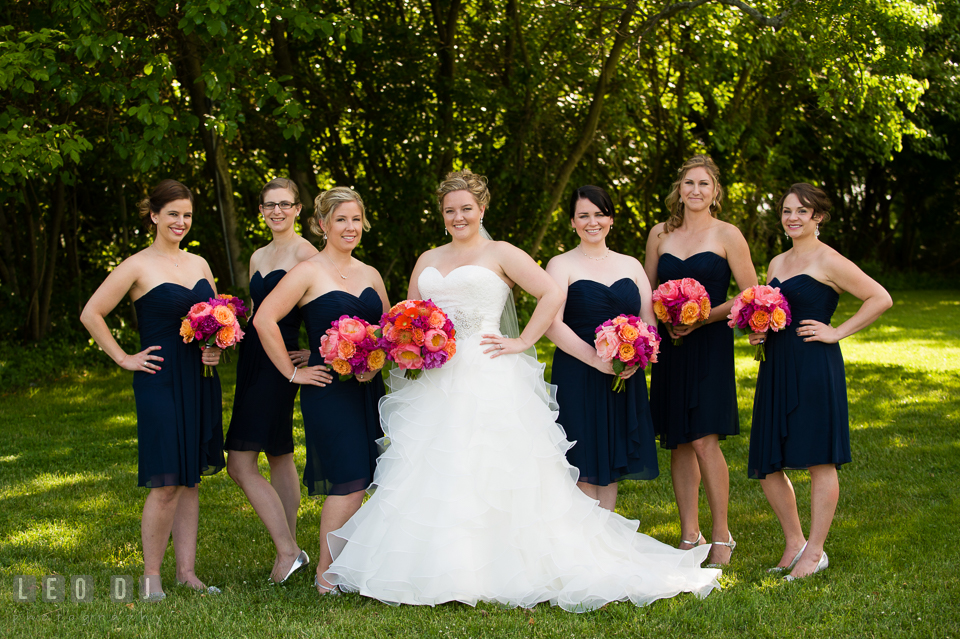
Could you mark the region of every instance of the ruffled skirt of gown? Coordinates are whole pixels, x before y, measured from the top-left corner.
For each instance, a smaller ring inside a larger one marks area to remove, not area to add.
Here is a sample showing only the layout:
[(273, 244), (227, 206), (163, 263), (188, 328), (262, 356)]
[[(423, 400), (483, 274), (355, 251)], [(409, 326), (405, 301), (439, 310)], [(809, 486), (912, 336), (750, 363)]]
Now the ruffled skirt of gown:
[(557, 413), (551, 387), (543, 381), (543, 366), (526, 354), (489, 359), (475, 334), (458, 345), (458, 354), (442, 369), (427, 371), (417, 380), (405, 380), (401, 371), (393, 371), (388, 383), (393, 391), (380, 401), (381, 421), (389, 448), (379, 457), (370, 499), (344, 527), (327, 536), (335, 560), (324, 576), (331, 583), (390, 604), (433, 605), (455, 600), (471, 605), (482, 600), (525, 609), (545, 600), (575, 613), (596, 609), (611, 601), (628, 600), (640, 605), (688, 591), (703, 597), (718, 585), (719, 570), (700, 569), (709, 546), (682, 552), (636, 532), (639, 523), (605, 510), (576, 487), (577, 470), (568, 464), (564, 454), (571, 444), (555, 421)]

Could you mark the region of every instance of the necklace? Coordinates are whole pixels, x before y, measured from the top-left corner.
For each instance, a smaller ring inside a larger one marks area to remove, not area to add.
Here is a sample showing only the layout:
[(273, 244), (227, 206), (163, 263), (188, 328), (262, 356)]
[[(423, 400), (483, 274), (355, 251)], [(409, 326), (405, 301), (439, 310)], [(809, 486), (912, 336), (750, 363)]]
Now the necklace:
[(605, 254), (601, 257), (592, 257), (586, 254), (582, 248), (582, 244), (577, 247), (584, 256), (588, 259), (596, 261), (600, 261), (606, 259), (610, 253), (610, 249), (607, 247)]
[(337, 266), (329, 256), (326, 256), (328, 260), (335, 268), (342, 279), (346, 281), (347, 277), (343, 275), (339, 268)]
[[(158, 251), (159, 254), (173, 262), (175, 267), (179, 267), (178, 259), (164, 253), (161, 253)], [(180, 252), (178, 249), (178, 253)]]

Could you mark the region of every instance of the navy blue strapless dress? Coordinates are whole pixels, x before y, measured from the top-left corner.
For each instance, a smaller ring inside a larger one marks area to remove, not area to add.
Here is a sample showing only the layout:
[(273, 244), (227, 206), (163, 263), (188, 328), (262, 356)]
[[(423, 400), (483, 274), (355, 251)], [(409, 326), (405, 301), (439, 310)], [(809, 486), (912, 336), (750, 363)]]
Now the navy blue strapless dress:
[(839, 294), (830, 287), (805, 274), (800, 274), (780, 283), (776, 278), (770, 282), (770, 286), (778, 286), (790, 305), (792, 322), (783, 332), (768, 332), (765, 343), (766, 359), (760, 364), (755, 394), (748, 463), (748, 477), (759, 479), (783, 469), (803, 469), (822, 464), (835, 464), (837, 468), (851, 461), (848, 412), (844, 365), (839, 344), (805, 342), (796, 332), (801, 320), (808, 319), (829, 323), (839, 301)]
[(211, 298), (215, 294), (207, 279), (201, 279), (190, 289), (175, 283), (164, 283), (155, 287), (134, 302), (139, 326), (141, 350), (151, 346), (161, 346), (153, 354), (162, 357), (161, 370), (153, 374), (138, 371), (134, 373), (133, 385), (137, 408), (139, 465), (138, 485), (150, 488), (166, 486), (196, 486), (202, 475), (213, 475), (224, 467), (220, 382), (218, 376), (204, 377), (200, 349), (196, 343), (185, 344), (179, 334), (181, 320), (193, 305)]
[[(277, 369), (265, 352), (251, 317), (247, 323), (245, 335), (239, 346), (239, 358), (237, 368), (237, 379), (232, 416), (224, 447), (227, 450), (265, 452), (273, 457), (293, 453), (293, 408), (299, 385), (290, 383)], [(262, 277), (258, 270), (250, 281), (250, 291), (255, 311), (287, 272), (279, 268)], [(286, 349), (291, 351), (299, 349), (298, 338), (301, 319), (300, 309), (296, 307), (278, 322)]]
[[(653, 479), (659, 475), (654, 431), (650, 414), (644, 371), (639, 371), (626, 381), (624, 391), (616, 394), (611, 388), (613, 376), (604, 374), (558, 348), (554, 352), (551, 382), (556, 385), (559, 408), (558, 422), (563, 426), (568, 439), (577, 443), (567, 452), (567, 460), (580, 471), (579, 481), (594, 485), (605, 486), (623, 479)], [(579, 280), (569, 285), (563, 321), (584, 341), (593, 346), (596, 326), (621, 314), (639, 315), (642, 299), (635, 282), (624, 277), (609, 287), (593, 280)]]
[[(304, 481), (310, 495), (344, 495), (366, 489), (372, 481), (378, 454), (377, 439), (383, 436), (379, 421), (378, 402), (385, 393), (382, 375), (378, 375), (369, 382), (360, 384), (354, 376), (342, 383), (333, 372), (333, 382), (324, 387), (304, 385), (301, 391), (301, 409), (303, 414), (306, 450)], [(378, 323), (383, 311), (381, 299), (373, 288), (367, 287), (358, 298), (344, 291), (331, 291), (300, 307), (310, 341), (310, 366), (323, 364), (320, 348), (321, 338), (332, 323), (343, 315), (356, 316), (372, 324)]]
[[(721, 320), (701, 327), (684, 337), (681, 345), (674, 347), (665, 326), (659, 328), (662, 339), (657, 363), (652, 367), (650, 397), (652, 419), (662, 447), (671, 449), (711, 434), (718, 434), (721, 440), (739, 433), (739, 419), (737, 409), (733, 331)], [(693, 277), (706, 288), (713, 307), (724, 303), (732, 272), (726, 260), (712, 252), (701, 252), (682, 260), (668, 253), (661, 255), (658, 264), (658, 278), (660, 282)]]

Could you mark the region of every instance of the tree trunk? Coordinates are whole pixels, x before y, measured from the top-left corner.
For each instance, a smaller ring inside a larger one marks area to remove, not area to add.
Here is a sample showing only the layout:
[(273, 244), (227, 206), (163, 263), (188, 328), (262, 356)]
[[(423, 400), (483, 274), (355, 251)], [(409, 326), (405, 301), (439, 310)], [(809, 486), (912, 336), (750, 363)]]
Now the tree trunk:
[(455, 46), (457, 25), (461, 4), (461, 0), (450, 0), (450, 4), (444, 12), (440, 0), (431, 0), (430, 4), (437, 33), (438, 41), (437, 53), (439, 64), (437, 80), (437, 94), (439, 119), (437, 136), (442, 149), (436, 159), (436, 175), (438, 182), (452, 169), (454, 156), (454, 108), (453, 91), (455, 80), (455, 71), (456, 53)]
[(545, 235), (552, 221), (554, 213), (566, 188), (570, 177), (583, 155), (592, 143), (603, 108), (604, 100), (609, 84), (614, 75), (625, 44), (628, 38), (630, 22), (636, 10), (636, 0), (629, 2), (619, 17), (614, 43), (604, 63), (595, 88), (590, 108), (577, 140), (571, 149), (566, 160), (558, 171), (558, 175), (549, 192), (548, 204), (543, 213), (539, 227), (529, 254), (535, 258), (541, 247)]
[(3, 258), (0, 262), (0, 275), (5, 283), (9, 284), (14, 295), (20, 297), (20, 292), (19, 283), (17, 277), (17, 256), (12, 245), (10, 237), (10, 228), (7, 222), (5, 212), (5, 206), (0, 205), (0, 250), (2, 248)]
[(65, 186), (61, 177), (58, 176), (54, 190), (54, 194), (50, 225), (47, 234), (48, 244), (43, 271), (42, 284), (39, 299), (39, 324), (38, 339), (44, 338), (50, 327), (50, 309), (54, 284), (56, 265), (57, 251), (61, 238), (61, 228), (66, 206)]
[(205, 151), (207, 167), (213, 176), (218, 205), (220, 211), (230, 274), (230, 285), (247, 291), (249, 285), (246, 270), (240, 260), (241, 247), (239, 242), (237, 217), (232, 180), (223, 144), (216, 132), (205, 125), (211, 110), (208, 106), (205, 83), (202, 79), (202, 66), (200, 54), (200, 46), (195, 34), (184, 36), (183, 45), (184, 52), (182, 68), (184, 75), (184, 83), (190, 93), (191, 106), (200, 123), (199, 128)]

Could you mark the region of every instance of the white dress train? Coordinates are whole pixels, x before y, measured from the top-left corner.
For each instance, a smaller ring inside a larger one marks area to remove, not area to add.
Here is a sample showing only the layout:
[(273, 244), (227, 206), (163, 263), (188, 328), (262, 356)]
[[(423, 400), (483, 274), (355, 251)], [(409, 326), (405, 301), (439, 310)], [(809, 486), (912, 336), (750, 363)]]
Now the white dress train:
[(334, 561), (324, 576), (329, 582), (389, 604), (433, 605), (456, 600), (473, 606), (478, 600), (528, 608), (545, 601), (573, 612), (591, 611), (609, 602), (627, 600), (640, 605), (690, 591), (703, 598), (718, 585), (719, 570), (700, 569), (709, 545), (683, 552), (637, 532), (638, 523), (601, 508), (576, 487), (578, 471), (566, 462), (565, 451), (572, 445), (555, 421), (557, 414), (551, 387), (543, 381), (543, 366), (525, 354), (488, 358), (480, 345), (481, 333), (499, 333), (499, 320), (509, 288), (495, 273), (477, 265), (459, 267), (445, 277), (432, 267), (425, 268), (417, 284), (420, 292), (448, 313), (457, 331), (457, 353), (443, 368), (427, 371), (417, 380), (407, 380), (395, 369), (387, 382), (392, 391), (380, 401), (381, 423), (389, 446), (378, 461), (370, 500), (340, 529), (327, 536)]

